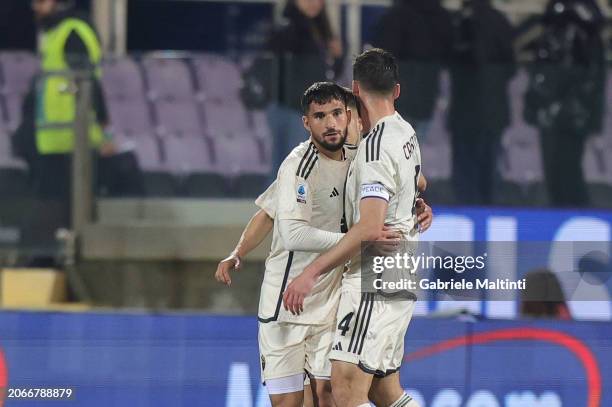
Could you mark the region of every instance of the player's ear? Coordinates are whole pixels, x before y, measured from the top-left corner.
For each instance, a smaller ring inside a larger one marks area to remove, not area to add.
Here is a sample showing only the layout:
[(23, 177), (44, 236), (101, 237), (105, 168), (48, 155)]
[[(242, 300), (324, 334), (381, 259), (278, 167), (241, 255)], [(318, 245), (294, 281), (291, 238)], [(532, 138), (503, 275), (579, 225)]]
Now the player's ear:
[(347, 126), (350, 125), (352, 118), (352, 111), (350, 109), (346, 108), (347, 122)]
[(308, 120), (308, 118), (305, 114), (304, 116), (302, 116), (303, 125), (306, 130), (310, 132), (310, 128)]
[(401, 84), (397, 83), (394, 88), (393, 92), (393, 96), (394, 100), (397, 100), (399, 98), (400, 94), (400, 85)]
[(359, 86), (357, 81), (353, 80), (352, 83), (352, 91), (355, 96), (359, 96)]

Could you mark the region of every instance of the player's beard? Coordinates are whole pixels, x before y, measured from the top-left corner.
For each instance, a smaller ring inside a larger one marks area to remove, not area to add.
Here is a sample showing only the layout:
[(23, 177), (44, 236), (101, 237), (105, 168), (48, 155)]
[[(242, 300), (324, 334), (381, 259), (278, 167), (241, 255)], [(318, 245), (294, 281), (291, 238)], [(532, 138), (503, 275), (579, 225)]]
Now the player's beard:
[(324, 133), (319, 137), (315, 138), (320, 146), (324, 149), (330, 152), (335, 152), (339, 150), (343, 147), (347, 137), (348, 133), (348, 127), (340, 132), (340, 140), (336, 143), (331, 143), (327, 142), (325, 138), (328, 132)]

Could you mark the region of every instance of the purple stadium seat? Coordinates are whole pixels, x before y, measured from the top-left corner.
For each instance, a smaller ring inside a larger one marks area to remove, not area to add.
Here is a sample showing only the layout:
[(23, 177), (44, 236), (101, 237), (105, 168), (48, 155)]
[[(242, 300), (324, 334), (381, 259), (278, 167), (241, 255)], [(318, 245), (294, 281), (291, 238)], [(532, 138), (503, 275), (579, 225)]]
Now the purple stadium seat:
[(133, 150), (138, 158), (142, 170), (146, 172), (166, 172), (167, 170), (160, 157), (159, 140), (155, 137), (131, 137), (119, 134), (114, 137), (114, 140), (120, 150)]
[(11, 130), (15, 130), (20, 123), (21, 119), (22, 110), (23, 94), (7, 94), (4, 98), (4, 102), (5, 110), (7, 115), (5, 121), (5, 127)]
[(144, 68), (150, 97), (154, 100), (165, 99), (169, 99), (185, 101), (194, 99), (196, 95), (190, 69), (185, 61), (178, 59), (158, 58), (150, 57), (143, 60), (142, 64)]
[(9, 133), (4, 130), (0, 128), (0, 169), (25, 169), (26, 167), (25, 163), (12, 155), (10, 138)]
[(227, 58), (211, 54), (204, 54), (194, 59), (194, 64), (198, 81), (202, 91), (207, 100), (221, 101), (230, 100), (238, 100), (239, 96), (239, 91), (242, 85), (242, 77), (239, 66)]
[(205, 138), (198, 135), (190, 136), (176, 137), (172, 136), (163, 138), (162, 141), (166, 157), (166, 164), (169, 171), (175, 174), (179, 174), (186, 175), (194, 173), (215, 173), (216, 169), (211, 154), (209, 144)]
[(170, 134), (181, 136), (180, 135), (196, 134), (203, 136), (203, 133), (197, 104), (193, 101), (173, 101), (164, 99), (156, 102), (154, 106), (159, 130), (161, 135)]
[(263, 147), (264, 151), (264, 156), (265, 160), (271, 160), (273, 137), (269, 126), (269, 122), (265, 111), (257, 111), (253, 110), (251, 111), (247, 111), (251, 118), (254, 129), (254, 135), (256, 139), (260, 142)]
[(2, 70), (2, 76), (3, 80), (1, 89), (3, 94), (23, 94), (27, 92), (30, 86), (31, 81), (39, 68), (39, 63), (36, 57), (32, 53), (23, 51), (5, 52), (0, 53), (0, 66)]
[(499, 163), (499, 170), (503, 180), (521, 185), (526, 185), (543, 182), (543, 172), (540, 143), (536, 137), (530, 137), (528, 133), (517, 133), (516, 137), (507, 137), (502, 140), (503, 151), (502, 158)]
[(217, 166), (220, 172), (228, 177), (234, 177), (247, 174), (254, 175), (263, 175), (268, 174), (271, 169), (269, 162), (264, 160), (262, 156), (262, 147), (254, 138), (214, 138), (214, 150)]
[(235, 137), (244, 138), (251, 137), (255, 134), (253, 127), (249, 125), (247, 113), (243, 105), (239, 102), (220, 103), (212, 101), (206, 101), (203, 105), (204, 110), (206, 134), (212, 138), (223, 137)]
[(120, 59), (104, 60), (102, 67), (102, 84), (105, 94), (109, 98), (141, 99), (145, 93), (142, 75), (138, 66), (134, 60), (129, 57), (125, 57)]
[(147, 105), (142, 95), (139, 97), (134, 97), (129, 99), (119, 98), (107, 98), (107, 104), (114, 133), (121, 134), (128, 136), (145, 136), (154, 134), (154, 128)]
[(2, 129), (7, 128), (9, 124), (8, 122), (9, 118), (8, 117), (8, 113), (6, 103), (1, 94), (0, 97), (0, 129)]

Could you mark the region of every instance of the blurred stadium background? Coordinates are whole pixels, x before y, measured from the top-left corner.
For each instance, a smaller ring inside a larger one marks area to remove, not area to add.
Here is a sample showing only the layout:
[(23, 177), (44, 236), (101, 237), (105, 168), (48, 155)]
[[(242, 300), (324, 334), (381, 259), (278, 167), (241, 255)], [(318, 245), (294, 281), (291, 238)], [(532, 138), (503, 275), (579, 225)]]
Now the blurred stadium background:
[[(94, 185), (91, 169), (71, 174), (74, 192), (68, 223), (62, 224), (64, 207), (35, 193), (29, 165), (11, 149), (11, 138), (20, 126), (23, 101), (34, 81), (40, 80), (40, 58), (36, 51), (39, 34), (27, 0), (1, 0), (0, 5), (0, 281), (0, 387), (73, 387), (78, 406), (154, 406), (183, 405), (261, 407), (268, 405), (267, 395), (260, 385), (255, 313), (269, 240), (249, 256), (230, 289), (218, 285), (212, 277), (218, 261), (228, 255), (255, 209), (253, 200), (271, 182), (275, 166), (275, 106), (300, 97), (294, 91), (297, 76), (313, 62), (305, 55), (269, 53), (266, 48), (271, 27), (282, 23), (284, 2), (271, 0), (79, 0), (76, 6), (93, 20), (104, 50), (101, 83), (109, 115), (108, 129), (120, 152), (133, 151), (143, 173), (144, 191), (119, 193)], [(538, 55), (526, 46), (547, 6), (547, 0), (494, 0), (491, 4), (511, 21), (515, 65), (507, 82), (507, 100), (491, 99), (489, 103), (509, 106), (508, 122), (500, 132), (499, 150), (492, 153), (491, 199), (476, 201), (453, 190), (452, 136), (447, 123), (452, 103), (469, 106), (473, 101), (453, 99), (453, 61), (402, 60), (404, 70), (430, 69), (435, 72), (436, 93), (421, 150), (429, 185), (425, 198), (435, 211), (434, 225), (423, 238), (432, 241), (508, 241), (507, 265), (498, 274), (518, 276), (528, 272), (512, 249), (514, 242), (547, 242), (550, 254), (537, 266), (555, 271), (562, 241), (587, 241), (607, 255), (604, 268), (609, 274), (612, 227), (612, 1), (596, 1), (605, 17), (601, 27), (605, 74), (582, 99), (601, 100), (602, 115), (586, 137), (581, 161), (589, 199), (560, 208), (547, 192), (539, 129), (525, 120), (526, 94), (534, 78)], [(612, 406), (611, 325), (610, 281), (602, 280), (599, 302), (567, 302), (573, 320), (524, 319), (519, 301), (448, 303), (429, 297), (421, 302), (407, 336), (403, 381), (424, 407), (485, 407)], [(386, 0), (325, 0), (331, 30), (342, 41), (342, 64), (327, 77), (350, 87), (352, 58), (376, 40), (376, 24), (392, 4)], [(446, 0), (442, 4), (454, 19), (461, 15), (462, 1)], [(269, 81), (251, 84), (255, 61)], [(87, 167), (91, 163), (82, 150), (75, 149)], [(39, 405), (33, 401), (21, 400), (21, 405)]]

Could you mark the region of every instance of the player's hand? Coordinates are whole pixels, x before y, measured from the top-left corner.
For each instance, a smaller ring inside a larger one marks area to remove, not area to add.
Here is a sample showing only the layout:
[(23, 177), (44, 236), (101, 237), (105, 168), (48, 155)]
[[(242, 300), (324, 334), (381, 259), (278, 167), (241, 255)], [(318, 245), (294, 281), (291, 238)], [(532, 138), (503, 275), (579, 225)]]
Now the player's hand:
[(402, 236), (401, 232), (387, 225), (384, 225), (377, 241), (399, 241), (402, 237)]
[(304, 298), (309, 295), (317, 280), (316, 275), (305, 270), (290, 283), (284, 293), (283, 300), (285, 310), (289, 311), (294, 315), (299, 315), (303, 310)]
[(379, 236), (373, 244), (374, 251), (377, 255), (382, 256), (390, 256), (397, 252), (397, 250), (400, 245), (400, 240), (402, 236), (401, 232), (385, 224)]
[(417, 222), (419, 229), (421, 233), (425, 232), (431, 226), (433, 219), (433, 212), (430, 206), (426, 204), (422, 198), (418, 198), (416, 201), (416, 206)]
[(217, 269), (215, 273), (215, 279), (219, 282), (231, 286), (231, 282), (230, 271), (233, 269), (238, 271), (241, 267), (241, 260), (239, 256), (235, 254), (231, 254), (231, 255), (224, 259), (218, 264)]

